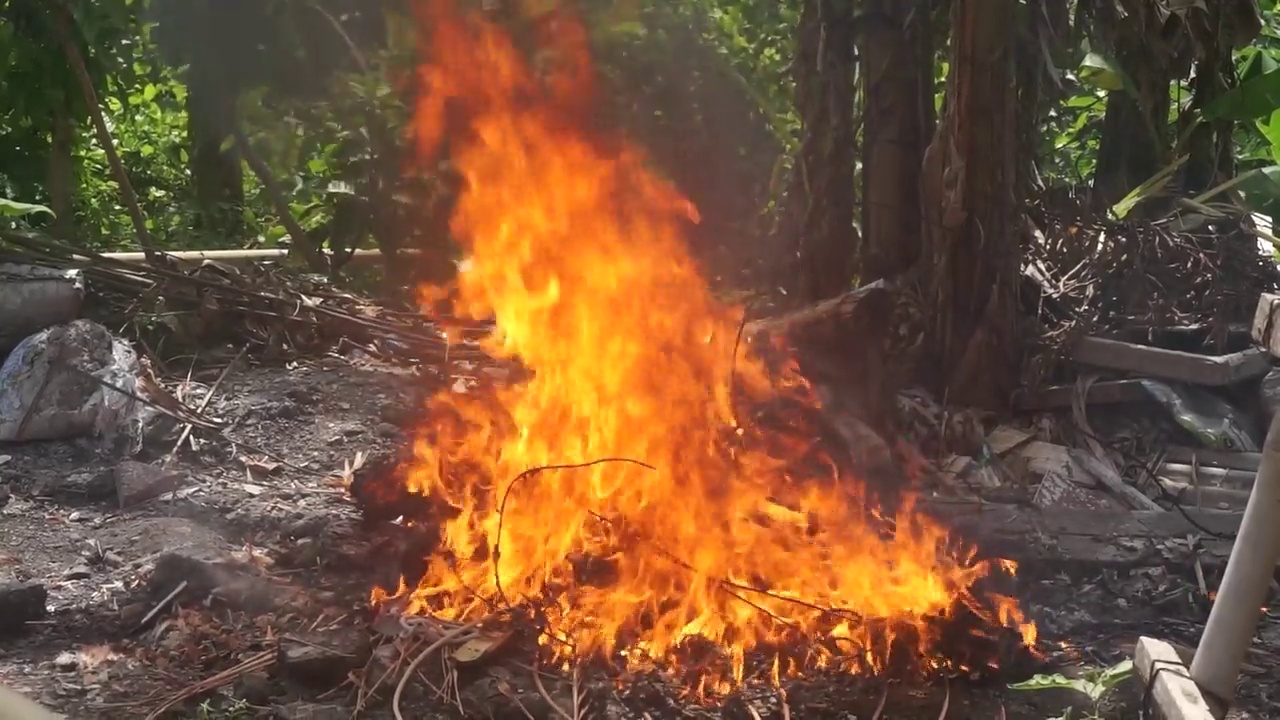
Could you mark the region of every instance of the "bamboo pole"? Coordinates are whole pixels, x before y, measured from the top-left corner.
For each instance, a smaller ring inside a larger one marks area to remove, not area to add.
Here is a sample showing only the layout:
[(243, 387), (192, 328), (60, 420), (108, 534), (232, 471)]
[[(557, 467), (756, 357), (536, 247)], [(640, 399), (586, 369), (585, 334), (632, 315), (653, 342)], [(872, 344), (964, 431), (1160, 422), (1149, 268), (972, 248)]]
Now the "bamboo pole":
[(1227, 704), (1234, 698), (1239, 672), (1263, 612), (1262, 607), (1280, 555), (1280, 522), (1276, 519), (1280, 506), (1280, 422), (1273, 420), (1264, 444), (1257, 476), (1215, 601), (1191, 666), (1191, 676), (1201, 688)]

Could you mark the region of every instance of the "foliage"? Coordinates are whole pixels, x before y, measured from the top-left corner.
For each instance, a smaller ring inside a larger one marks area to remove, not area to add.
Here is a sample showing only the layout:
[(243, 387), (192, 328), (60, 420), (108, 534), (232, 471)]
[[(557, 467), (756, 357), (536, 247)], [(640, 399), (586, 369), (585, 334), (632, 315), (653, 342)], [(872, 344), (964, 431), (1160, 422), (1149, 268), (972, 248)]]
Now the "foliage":
[[(228, 237), (201, 224), (193, 185), (188, 73), (197, 45), (227, 62), (224, 75), (238, 99), (238, 119), (288, 196), (288, 210), (319, 242), (342, 248), (400, 235), (402, 243), (431, 243), (420, 216), (443, 185), (433, 169), (407, 167), (403, 145), (415, 39), (405, 0), (274, 0), (228, 3), (221, 23), (253, 30), (237, 40), (192, 40), (190, 4), (168, 0), (65, 0), (105, 116), (136, 190), (149, 229), (163, 247), (271, 247), (287, 240), (285, 225), (254, 174), (244, 173), (244, 207), (231, 208), (242, 219), (243, 235)], [(715, 216), (739, 218), (774, 197), (800, 137), (791, 64), (802, 0), (575, 0), (587, 18), (617, 99), (618, 118), (654, 151), (655, 161)], [(78, 241), (97, 249), (131, 247), (133, 233), (103, 149), (87, 121), (88, 109), (50, 28), (52, 2), (0, 0), (0, 98), (0, 195), (58, 208), (48, 182), (55, 159), (54, 124), (63, 117), (76, 128), (69, 160), (74, 180), (70, 217)], [(1131, 193), (1117, 210), (1123, 214), (1152, 193), (1177, 187), (1175, 172), (1191, 128), (1203, 122), (1234, 122), (1234, 159), (1242, 179), (1228, 187), (1258, 213), (1280, 219), (1280, 19), (1274, 0), (1262, 0), (1263, 29), (1252, 42), (1234, 53), (1234, 76), (1226, 93), (1201, 109), (1193, 106), (1192, 76), (1184, 73), (1169, 84), (1170, 126), (1178, 140), (1168, 151), (1167, 167)], [(1064, 45), (1037, 49), (1053, 77), (1043, 110), (1036, 160), (1046, 187), (1081, 187), (1094, 183), (1106, 111), (1114, 94), (1133, 92), (1136, 80), (1095, 28), (1076, 18)], [(6, 213), (7, 221), (43, 227), (54, 221), (52, 213)], [(740, 129), (742, 113), (754, 114), (771, 143)], [(936, 100), (941, 105), (947, 65), (938, 54)], [(726, 193), (725, 176), (751, 178)], [(538, 12), (570, 0), (524, 4)], [(720, 110), (729, 96), (742, 105)], [(256, 23), (235, 14), (255, 12)]]
[[(1009, 685), (1010, 690), (1033, 691), (1061, 689), (1071, 690), (1085, 695), (1093, 706), (1093, 713), (1088, 717), (1098, 717), (1098, 708), (1108, 695), (1117, 687), (1131, 678), (1134, 672), (1132, 660), (1127, 659), (1107, 668), (1091, 668), (1085, 671), (1077, 678), (1070, 678), (1060, 674), (1047, 674), (1037, 675), (1024, 682)], [(1070, 708), (1056, 720), (1069, 720), (1071, 713)]]

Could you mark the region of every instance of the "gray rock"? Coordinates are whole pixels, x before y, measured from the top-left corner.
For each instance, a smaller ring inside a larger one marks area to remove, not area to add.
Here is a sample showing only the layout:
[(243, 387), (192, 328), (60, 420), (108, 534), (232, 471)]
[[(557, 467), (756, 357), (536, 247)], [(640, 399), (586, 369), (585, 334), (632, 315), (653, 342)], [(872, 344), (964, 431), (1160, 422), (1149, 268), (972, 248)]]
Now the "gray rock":
[(127, 508), (142, 503), (179, 488), (185, 482), (186, 474), (174, 471), (156, 465), (127, 460), (118, 464), (114, 471), (114, 482), (118, 503), (121, 508)]
[[(140, 369), (137, 356), (129, 345), (117, 339), (103, 326), (88, 320), (76, 320), (31, 335), (18, 344), (0, 367), (0, 441), (54, 440), (88, 436), (116, 437), (128, 432), (137, 409), (132, 395), (136, 393)], [(125, 392), (109, 389), (108, 384)]]
[(26, 623), (44, 618), (47, 612), (47, 591), (42, 584), (30, 584), (9, 583), (0, 585), (0, 635), (19, 631), (24, 628)]
[(70, 322), (78, 316), (85, 293), (84, 273), (78, 269), (61, 269), (21, 264), (3, 263), (0, 267), (0, 357), (9, 352), (25, 337), (54, 325)]
[(91, 570), (85, 566), (76, 566), (67, 571), (63, 576), (65, 580), (80, 580), (89, 579), (92, 575)]

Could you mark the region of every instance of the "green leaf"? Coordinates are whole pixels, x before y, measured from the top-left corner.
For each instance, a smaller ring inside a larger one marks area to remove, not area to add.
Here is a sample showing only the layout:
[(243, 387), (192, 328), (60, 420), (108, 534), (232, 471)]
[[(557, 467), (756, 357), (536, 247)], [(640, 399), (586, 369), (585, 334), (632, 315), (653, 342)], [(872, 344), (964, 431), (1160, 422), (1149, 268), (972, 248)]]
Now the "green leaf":
[(1132, 660), (1126, 659), (1102, 671), (1095, 683), (1108, 690), (1131, 677), (1134, 671), (1134, 666)]
[(52, 210), (47, 207), (41, 205), (18, 202), (6, 198), (0, 197), (0, 217), (23, 217), (35, 214), (43, 213), (51, 216), (55, 216)]
[(1274, 70), (1255, 77), (1230, 90), (1204, 108), (1203, 113), (1204, 118), (1210, 120), (1218, 119), (1249, 120), (1267, 116), (1280, 107), (1280, 70)]
[(1260, 121), (1257, 122), (1258, 129), (1270, 144), (1270, 148), (1271, 154), (1276, 163), (1280, 164), (1280, 109), (1276, 109), (1266, 122)]
[(236, 143), (236, 139), (234, 135), (228, 135), (221, 143), (219, 149), (219, 153), (224, 153), (230, 150)]
[(1117, 91), (1125, 89), (1129, 86), (1123, 71), (1097, 52), (1090, 52), (1083, 59), (1078, 70), (1078, 77), (1082, 82), (1107, 91)]
[(1270, 217), (1280, 217), (1280, 164), (1268, 167), (1256, 169), (1245, 174), (1237, 186), (1249, 210)]
[(150, 102), (155, 98), (158, 92), (157, 86), (153, 84), (149, 84), (145, 86), (142, 96), (145, 102)]
[(1052, 689), (1080, 689), (1084, 683), (1079, 680), (1074, 680), (1061, 674), (1038, 674), (1025, 681), (1008, 685), (1010, 690), (1033, 691)]

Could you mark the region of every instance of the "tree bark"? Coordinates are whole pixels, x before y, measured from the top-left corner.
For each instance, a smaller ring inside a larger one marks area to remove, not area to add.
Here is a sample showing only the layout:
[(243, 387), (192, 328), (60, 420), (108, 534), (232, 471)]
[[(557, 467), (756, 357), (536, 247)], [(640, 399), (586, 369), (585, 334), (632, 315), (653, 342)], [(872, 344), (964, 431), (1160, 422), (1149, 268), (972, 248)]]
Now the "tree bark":
[(933, 89), (933, 47), (929, 3), (898, 0), (871, 0), (864, 11), (860, 47), (866, 101), (863, 126), (862, 211), (862, 236), (858, 268), (862, 281), (891, 277), (909, 270), (919, 259), (922, 247), (920, 208), (920, 166), (934, 126)]
[(190, 171), (195, 192), (200, 227), (204, 230), (235, 237), (243, 230), (242, 208), (244, 204), (243, 173), (236, 145), (224, 148), (227, 138), (233, 135), (236, 121), (236, 98), (217, 76), (217, 68), (209, 68), (207, 54), (196, 50), (185, 77), (188, 89), (186, 105)]
[(1017, 0), (953, 0), (950, 66), (944, 115), (925, 157), (922, 185), (930, 262), (922, 268), (930, 305), (926, 352), (939, 371), (934, 381), (946, 401), (994, 408), (1005, 405), (1018, 383), (1022, 351), (1016, 306), (1023, 230), (1015, 197), (1017, 140), (1017, 94), (1013, 64)]
[(796, 64), (796, 105), (803, 125), (801, 146), (788, 202), (798, 203), (797, 254), (799, 260), (798, 299), (807, 303), (839, 295), (851, 287), (859, 237), (854, 223), (856, 203), (856, 146), (854, 53), (852, 3), (841, 0), (806, 0), (801, 14)]
[(74, 184), (74, 160), (73, 153), (75, 138), (75, 127), (70, 114), (69, 103), (63, 101), (54, 113), (53, 121), (48, 172), (48, 189), (50, 196), (50, 206), (55, 214), (53, 226), (53, 236), (61, 240), (70, 240), (74, 233), (74, 208), (73, 204)]
[(54, 27), (63, 50), (80, 87), (99, 142), (102, 146), (115, 179), (120, 187), (123, 202), (130, 217), (140, 246), (149, 259), (155, 256), (154, 243), (147, 227), (147, 222), (127, 172), (117, 152), (111, 135), (101, 111), (96, 92), (72, 30), (74, 16), (65, 2), (59, 2), (51, 8)]
[(261, 183), (281, 222), (292, 238), (291, 248), (300, 252), (310, 269), (316, 272), (328, 272), (328, 262), (307, 233), (293, 216), (286, 196), (270, 169), (253, 149), (249, 140), (242, 130), (236, 128), (233, 132), (241, 156)]

